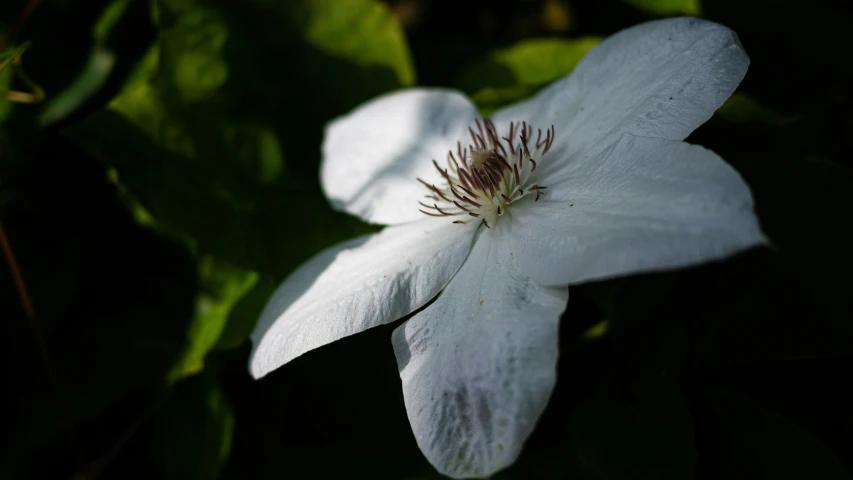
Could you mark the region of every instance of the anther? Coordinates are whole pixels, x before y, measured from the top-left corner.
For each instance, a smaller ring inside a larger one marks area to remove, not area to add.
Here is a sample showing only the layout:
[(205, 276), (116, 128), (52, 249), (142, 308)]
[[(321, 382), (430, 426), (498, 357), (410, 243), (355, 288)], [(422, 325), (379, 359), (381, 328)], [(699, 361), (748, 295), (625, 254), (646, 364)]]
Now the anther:
[[(532, 182), (532, 175), (538, 167), (538, 161), (532, 158), (531, 150), (535, 151), (539, 159), (549, 151), (555, 140), (555, 129), (552, 124), (543, 134), (542, 129), (536, 129), (525, 121), (518, 123), (510, 121), (508, 136), (501, 137), (493, 120), (478, 118), (468, 129), (472, 142), (464, 147), (461, 140), (457, 141), (456, 150), (451, 149), (446, 152), (446, 167), (440, 166), (435, 158), (431, 161), (444, 183), (441, 188), (420, 178), (416, 179), (430, 191), (424, 198), (430, 200), (430, 204), (420, 201), (421, 212), (430, 216), (455, 216), (467, 214), (482, 221), (489, 228), (487, 220), (501, 216), (509, 211), (509, 205), (518, 200), (526, 194), (535, 192), (535, 202), (541, 197), (545, 188)], [(534, 143), (532, 136), (535, 129), (537, 136)], [(530, 161), (529, 168), (525, 164), (525, 159)], [(452, 223), (466, 223), (459, 219)], [(488, 204), (482, 201), (483, 196)]]
[(528, 189), (528, 192), (535, 191), (536, 191), (536, 197), (534, 201), (538, 201), (542, 193), (541, 190), (547, 189), (548, 188), (544, 186), (534, 185)]
[(461, 199), (472, 205), (479, 208), (483, 206), (482, 205), (472, 200), (466, 196)]
[(479, 197), (467, 188), (461, 185), (457, 184), (456, 186), (460, 188), (464, 191), (471, 196), (475, 198), (477, 198)]
[(546, 154), (550, 149), (554, 141), (555, 137), (555, 130), (553, 125), (551, 125), (550, 132), (550, 136), (546, 138), (546, 143), (545, 147), (542, 152), (542, 155)]
[(454, 205), (466, 212), (471, 212), (467, 208), (455, 201), (454, 200)]
[(429, 216), (440, 217), (446, 216), (441, 214), (436, 214), (425, 211), (421, 209), (419, 209), (420, 212), (425, 214)]

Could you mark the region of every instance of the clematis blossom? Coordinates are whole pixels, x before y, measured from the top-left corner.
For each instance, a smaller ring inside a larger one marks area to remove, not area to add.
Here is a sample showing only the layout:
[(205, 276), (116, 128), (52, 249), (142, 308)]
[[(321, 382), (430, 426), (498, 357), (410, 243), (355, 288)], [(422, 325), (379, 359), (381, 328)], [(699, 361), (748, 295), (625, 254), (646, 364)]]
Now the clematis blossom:
[(326, 130), (321, 171), (322, 186), (333, 207), (387, 228), (376, 234), (357, 238), (322, 251), (290, 275), (271, 298), (252, 337), (251, 374), (258, 379), (306, 352), (349, 335), (400, 319), (434, 300), (392, 333), (408, 417), (419, 448), (438, 471), (455, 478), (488, 476), (514, 462), (547, 402), (556, 380), (559, 319), (568, 302), (568, 285), (629, 274), (678, 268), (717, 260), (765, 242), (755, 215), (750, 191), (738, 173), (712, 151), (682, 141), (728, 99), (745, 74), (749, 61), (734, 32), (720, 25), (690, 17), (647, 22), (620, 32), (603, 41), (582, 60), (572, 74), (553, 83), (532, 98), (498, 111), (490, 119), (480, 119), (472, 102), (459, 92), (442, 89), (411, 89), (382, 96), (333, 121)]

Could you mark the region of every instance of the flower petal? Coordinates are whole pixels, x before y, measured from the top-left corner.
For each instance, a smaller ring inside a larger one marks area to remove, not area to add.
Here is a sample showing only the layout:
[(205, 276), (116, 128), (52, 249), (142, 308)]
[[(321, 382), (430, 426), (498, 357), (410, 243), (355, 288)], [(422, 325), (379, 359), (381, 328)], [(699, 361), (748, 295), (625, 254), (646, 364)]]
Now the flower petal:
[(606, 39), (587, 54), (570, 75), (554, 83), (530, 100), (509, 107), (496, 113), (493, 117), (498, 124), (524, 120), (544, 129), (554, 124), (557, 135), (555, 150), (571, 155), (582, 150), (597, 153), (619, 139), (623, 133), (677, 140), (682, 140), (712, 115), (733, 92), (746, 73), (749, 60), (735, 33), (722, 25), (694, 18), (676, 18), (648, 22), (623, 30)]
[(561, 285), (640, 272), (677, 268), (718, 259), (766, 242), (753, 211), (753, 201), (748, 187), (737, 172), (714, 153), (702, 147), (676, 141), (625, 135), (594, 162), (589, 162), (564, 181), (548, 185), (546, 192), (538, 202), (527, 201), (512, 205), (515, 257), (523, 273), (544, 284)]
[(406, 409), (418, 444), (430, 463), (442, 473), (455, 478), (487, 476), (509, 465), (514, 461), (544, 408), (554, 385), (558, 352), (558, 321), (568, 299), (568, 289), (542, 287), (519, 273), (513, 264), (508, 237), (494, 228), (481, 234), (465, 264), (434, 303), (395, 330), (392, 339), (402, 380)]
[(437, 295), (461, 265), (470, 250), (474, 228), (469, 225), (453, 224), (445, 218), (428, 219), (388, 228), (377, 234), (352, 240), (328, 249), (314, 257), (287, 278), (270, 299), (252, 336), (254, 345), (250, 365), (252, 376), (259, 378), (307, 351), (378, 325), (394, 321), (418, 308)]
[(333, 121), (327, 128), (322, 148), (321, 180), (324, 191), (334, 208), (353, 214), (369, 222), (383, 224), (395, 224), (422, 218), (417, 202), (428, 192), (415, 178), (438, 183), (440, 178), (430, 161), (435, 158), (443, 166), (448, 150), (456, 148), (456, 142), (463, 138), (477, 114), (475, 107), (465, 96), (455, 91), (438, 89), (411, 89), (382, 96)]

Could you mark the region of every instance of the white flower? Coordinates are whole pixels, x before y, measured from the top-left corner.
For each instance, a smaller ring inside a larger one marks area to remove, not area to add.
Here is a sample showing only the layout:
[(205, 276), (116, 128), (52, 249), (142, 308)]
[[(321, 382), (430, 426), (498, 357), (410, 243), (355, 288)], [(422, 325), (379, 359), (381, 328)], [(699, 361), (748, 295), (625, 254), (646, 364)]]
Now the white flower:
[(679, 18), (642, 24), (613, 35), (588, 54), (571, 75), (556, 82), (530, 100), (503, 109), (487, 121), (478, 121), (476, 108), (460, 93), (439, 89), (413, 89), (384, 96), (329, 124), (323, 146), (322, 185), (334, 207), (375, 223), (391, 225), (378, 234), (355, 239), (323, 251), (289, 276), (270, 300), (253, 335), (252, 374), (259, 378), (307, 351), (374, 326), (392, 322), (437, 299), (394, 331), (392, 341), (399, 367), (409, 420), (422, 452), (439, 471), (454, 478), (487, 476), (513, 463), (553, 391), (558, 350), (558, 320), (568, 301), (567, 285), (633, 273), (676, 268), (716, 260), (765, 241), (754, 214), (750, 192), (740, 176), (712, 151), (682, 141), (730, 96), (746, 72), (749, 61), (735, 34), (723, 26), (697, 19)]

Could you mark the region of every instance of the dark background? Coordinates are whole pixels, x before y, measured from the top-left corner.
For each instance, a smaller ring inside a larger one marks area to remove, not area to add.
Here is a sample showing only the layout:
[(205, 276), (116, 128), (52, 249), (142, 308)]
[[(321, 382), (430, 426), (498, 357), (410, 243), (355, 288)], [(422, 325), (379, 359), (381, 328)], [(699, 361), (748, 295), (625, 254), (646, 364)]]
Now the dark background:
[(319, 149), (324, 123), (383, 92), (415, 84), (459, 88), (476, 100), (484, 113), (527, 96), (566, 73), (598, 39), (645, 20), (688, 12), (734, 28), (753, 62), (734, 98), (687, 140), (714, 149), (741, 173), (754, 192), (759, 219), (773, 244), (718, 263), (673, 273), (638, 276), (574, 287), (562, 324), (559, 381), (548, 408), (516, 465), (494, 477), (502, 479), (850, 479), (853, 468), (853, 363), (851, 202), (853, 137), (853, 18), (850, 1), (693, 0), (401, 1), (347, 0), (3, 0), (0, 4), (0, 32), (7, 40), (0, 62), (21, 59), (0, 72), (0, 219), (30, 299), (23, 301), (7, 255), (0, 259), (0, 314), (2, 353), (0, 479), (94, 479), (439, 478), (419, 452), (406, 418), (390, 337), (392, 323), (306, 354), (258, 382), (248, 376), (249, 334), (269, 293), (294, 267), (324, 247), (376, 228), (330, 210), (318, 186)]

